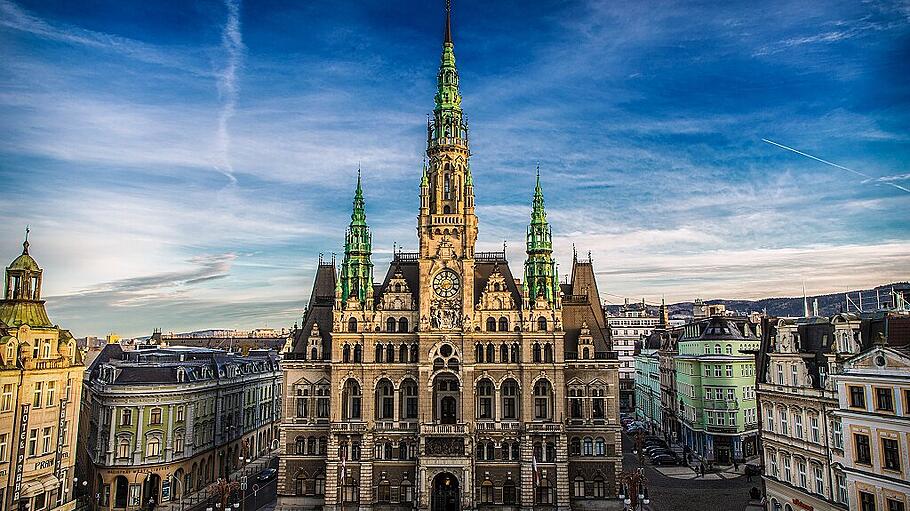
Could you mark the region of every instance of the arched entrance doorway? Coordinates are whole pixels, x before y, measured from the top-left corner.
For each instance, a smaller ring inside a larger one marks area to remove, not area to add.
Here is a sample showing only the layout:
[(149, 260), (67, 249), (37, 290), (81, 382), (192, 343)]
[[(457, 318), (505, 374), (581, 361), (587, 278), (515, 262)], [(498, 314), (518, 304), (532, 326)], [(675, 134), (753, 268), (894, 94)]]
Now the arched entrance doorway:
[(432, 490), (431, 511), (460, 511), (460, 491), (458, 479), (452, 473), (444, 472), (437, 475), (433, 481)]
[(159, 490), (161, 481), (159, 476), (154, 473), (150, 473), (144, 482), (143, 489), (143, 499), (142, 504), (151, 508), (155, 505), (155, 506), (160, 503)]
[(116, 477), (114, 481), (114, 508), (126, 508), (128, 500), (128, 488), (129, 484), (127, 478), (121, 475)]

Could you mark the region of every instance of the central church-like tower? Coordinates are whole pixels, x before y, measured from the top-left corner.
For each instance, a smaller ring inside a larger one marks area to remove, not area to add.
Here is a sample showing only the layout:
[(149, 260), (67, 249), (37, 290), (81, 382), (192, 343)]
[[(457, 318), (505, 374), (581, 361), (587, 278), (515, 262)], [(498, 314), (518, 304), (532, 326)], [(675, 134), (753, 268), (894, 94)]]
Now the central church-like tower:
[(295, 326), (290, 352), (283, 357), (284, 396), (278, 488), (280, 509), (362, 509), (455, 511), (465, 509), (591, 509), (618, 495), (621, 456), (618, 399), (618, 362), (612, 349), (591, 260), (572, 260), (570, 279), (560, 284), (539, 170), (531, 204), (523, 273), (513, 275), (505, 251), (475, 251), (479, 229), (475, 208), (468, 134), (455, 62), (451, 9), (448, 1), (432, 118), (427, 121), (426, 157), (420, 174), (417, 252), (395, 251), (382, 280), (374, 281), (371, 231), (367, 223), (369, 184), (358, 177), (342, 263), (320, 260), (301, 326)]

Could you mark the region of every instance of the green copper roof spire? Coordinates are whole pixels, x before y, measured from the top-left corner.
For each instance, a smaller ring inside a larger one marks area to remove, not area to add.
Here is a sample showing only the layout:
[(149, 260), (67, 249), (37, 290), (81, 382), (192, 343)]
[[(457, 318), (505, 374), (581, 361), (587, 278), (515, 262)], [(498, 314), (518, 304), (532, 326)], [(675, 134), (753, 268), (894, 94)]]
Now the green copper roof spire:
[(342, 300), (346, 301), (353, 293), (361, 303), (365, 302), (368, 289), (372, 287), (373, 282), (372, 275), (373, 266), (371, 260), (371, 233), (366, 222), (365, 205), (363, 194), (360, 169), (359, 167), (350, 225), (346, 233), (344, 258), (342, 263), (341, 276)]
[(458, 74), (455, 63), (454, 46), (451, 29), (451, 2), (447, 0), (446, 5), (446, 11), (444, 39), (439, 71), (437, 77), (437, 91), (435, 96), (434, 121), (434, 128), (432, 136), (437, 139), (444, 138), (462, 138), (463, 126)]
[(525, 264), (525, 279), (529, 292), (528, 297), (533, 302), (539, 296), (544, 297), (551, 305), (555, 304), (558, 293), (558, 276), (556, 270), (556, 264), (552, 256), (552, 233), (547, 221), (543, 194), (540, 179), (540, 170), (538, 163), (535, 191), (532, 203), (531, 221), (527, 231), (527, 240), (526, 244), (527, 256)]

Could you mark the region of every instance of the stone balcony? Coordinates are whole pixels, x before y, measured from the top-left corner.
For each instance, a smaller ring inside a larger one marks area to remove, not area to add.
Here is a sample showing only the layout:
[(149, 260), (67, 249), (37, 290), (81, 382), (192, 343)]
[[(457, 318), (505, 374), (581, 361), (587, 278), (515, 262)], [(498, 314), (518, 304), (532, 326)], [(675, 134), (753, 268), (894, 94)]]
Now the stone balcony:
[(334, 433), (361, 433), (367, 431), (367, 426), (366, 422), (360, 421), (355, 422), (335, 422), (331, 423), (331, 431)]
[(420, 433), (423, 435), (440, 436), (463, 435), (469, 432), (466, 423), (449, 424), (425, 423), (420, 425)]
[(521, 428), (521, 423), (516, 421), (504, 421), (500, 422), (492, 421), (479, 421), (475, 423), (476, 431), (519, 431)]
[(375, 422), (375, 429), (377, 432), (396, 433), (415, 433), (419, 430), (417, 421), (383, 421), (385, 420)]

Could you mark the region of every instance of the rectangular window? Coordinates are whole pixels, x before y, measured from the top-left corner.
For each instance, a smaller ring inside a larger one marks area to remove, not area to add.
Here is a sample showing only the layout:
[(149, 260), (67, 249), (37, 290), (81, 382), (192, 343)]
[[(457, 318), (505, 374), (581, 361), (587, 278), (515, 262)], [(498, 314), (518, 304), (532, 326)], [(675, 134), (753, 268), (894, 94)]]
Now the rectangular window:
[(845, 474), (838, 472), (835, 476), (837, 487), (837, 496), (838, 502), (843, 504), (847, 504), (848, 500), (848, 494), (847, 483)]
[(811, 440), (815, 443), (819, 443), (820, 441), (819, 420), (817, 416), (810, 416), (810, 432)]
[(843, 438), (842, 425), (839, 420), (834, 420), (831, 425), (832, 427), (833, 444), (835, 448), (839, 449), (843, 449), (843, 445), (844, 443)]
[(864, 434), (854, 433), (855, 461), (858, 463), (871, 464), (871, 453), (869, 436)]
[(0, 461), (6, 461), (9, 433), (0, 434)]
[(711, 375), (711, 366), (709, 365), (705, 365), (705, 377), (710, 377)]
[(824, 495), (824, 473), (821, 465), (813, 464), (814, 483), (814, 487), (815, 491), (818, 495)]
[(784, 385), (784, 376), (783, 365), (779, 363), (777, 365), (777, 375), (778, 385)]
[(781, 428), (780, 433), (783, 435), (788, 435), (789, 433), (788, 411), (784, 409), (781, 409), (780, 414), (780, 424)]
[(722, 366), (720, 365), (715, 365), (714, 368), (714, 376), (717, 377), (721, 377), (722, 375)]
[(5, 412), (12, 410), (12, 406), (13, 384), (4, 384), (3, 387), (2, 402), (0, 402), (0, 411)]
[(887, 501), (887, 511), (905, 511), (905, 507), (903, 501), (894, 500), (889, 498), (885, 501)]
[(877, 511), (876, 505), (875, 498), (874, 494), (862, 491), (859, 492), (860, 507), (861, 511)]
[(795, 365), (791, 365), (791, 386), (795, 386), (794, 387), (798, 386), (798, 367), (794, 364)]
[(54, 405), (55, 397), (55, 393), (56, 381), (48, 381), (46, 389), (46, 406), (50, 407)]
[(122, 409), (120, 417), (120, 425), (125, 426), (129, 426), (132, 422), (131, 417), (132, 419), (132, 409)]
[(858, 386), (849, 386), (850, 407), (857, 408), (861, 408), (865, 409), (865, 391), (864, 387)]
[(51, 452), (51, 435), (52, 427), (44, 427), (42, 434), (42, 454), (46, 454)]
[(38, 432), (38, 428), (34, 428), (29, 431), (28, 454), (30, 456), (36, 456), (37, 454)]
[(801, 460), (797, 460), (796, 464), (797, 468), (798, 480), (798, 485), (802, 488), (808, 488), (806, 465), (805, 461)]
[(794, 413), (794, 433), (796, 438), (803, 439), (803, 430), (802, 415), (799, 413)]
[(736, 426), (736, 419), (737, 413), (735, 412), (728, 412), (728, 424), (731, 426)]
[(735, 389), (731, 388), (727, 388), (727, 400), (731, 401), (735, 400)]
[(893, 393), (891, 388), (875, 388), (876, 410), (886, 412), (894, 412)]
[(897, 440), (885, 438), (882, 438), (881, 441), (883, 457), (883, 467), (888, 470), (901, 471), (899, 447)]
[(791, 482), (792, 478), (791, 466), (790, 461), (790, 457), (788, 456), (783, 457), (784, 478), (787, 482)]
[(43, 382), (35, 382), (34, 393), (34, 397), (33, 401), (32, 408), (41, 408), (42, 402)]
[(774, 409), (769, 407), (767, 410), (767, 414), (766, 427), (769, 432), (774, 432)]

